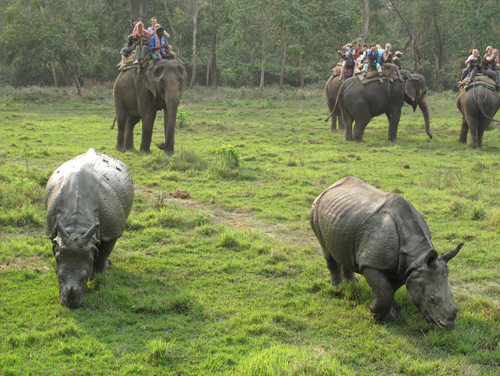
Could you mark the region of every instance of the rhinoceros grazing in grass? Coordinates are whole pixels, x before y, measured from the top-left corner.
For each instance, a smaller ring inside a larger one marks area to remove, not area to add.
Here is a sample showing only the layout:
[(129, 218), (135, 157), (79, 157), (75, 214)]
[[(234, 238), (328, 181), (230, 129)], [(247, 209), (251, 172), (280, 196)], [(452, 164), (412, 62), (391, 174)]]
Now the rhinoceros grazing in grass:
[(93, 274), (103, 271), (107, 260), (118, 238), (122, 235), (126, 220), (131, 210), (134, 196), (134, 188), (131, 176), (125, 164), (116, 159), (89, 149), (86, 153), (76, 157), (60, 166), (51, 176), (46, 184), (45, 201), (47, 212), (47, 233), (53, 242), (53, 250), (56, 261), (56, 272), (59, 283), (61, 305), (76, 308), (82, 304), (82, 299), (89, 278), (93, 278)]
[(421, 215), (407, 200), (396, 194), (385, 193), (369, 185), (358, 178), (350, 176), (342, 179), (326, 190), (315, 199), (310, 216), (310, 222), (313, 230), (321, 245), (330, 272), (332, 285), (339, 285), (343, 279), (355, 280), (353, 273), (363, 274), (376, 297), (370, 305), (370, 309), (375, 318), (393, 320), (398, 317), (393, 305), (394, 295), (397, 289), (405, 284), (410, 298), (430, 324), (434, 323), (441, 328), (453, 329), (458, 308), (454, 303), (448, 282), (449, 270), (447, 264), (458, 252), (464, 243), (459, 244), (457, 248), (441, 256), (435, 251), (428, 226)]

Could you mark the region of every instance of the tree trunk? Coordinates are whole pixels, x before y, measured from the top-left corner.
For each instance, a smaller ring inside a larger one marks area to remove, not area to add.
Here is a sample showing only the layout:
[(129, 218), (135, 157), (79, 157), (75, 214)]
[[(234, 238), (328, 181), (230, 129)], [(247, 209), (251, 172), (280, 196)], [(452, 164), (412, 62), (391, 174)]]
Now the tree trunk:
[(211, 72), (210, 76), (211, 80), (211, 86), (215, 88), (217, 87), (217, 58), (216, 51), (218, 36), (218, 29), (215, 29), (214, 32), (213, 39), (213, 43), (211, 49), (212, 62), (211, 67)]
[(443, 42), (442, 33), (438, 23), (437, 18), (438, 14), (434, 13), (434, 26), (436, 31), (437, 39), (437, 53), (435, 53), (433, 48), (433, 54), (435, 58), (436, 64), (434, 78), (435, 82), (439, 83), (438, 84), (439, 89), (440, 88), (439, 81), (439, 77), (440, 71), (442, 67), (443, 61), (443, 54), (444, 56), (443, 48), (444, 50)]
[(140, 21), (144, 23), (144, 21), (147, 15), (149, 7), (149, 1), (151, 0), (129, 0), (129, 8), (131, 16), (130, 21), (132, 25), (136, 23), (134, 22)]
[(62, 74), (66, 84), (66, 86), (71, 87), (72, 85), (71, 80), (66, 68), (66, 65), (63, 61), (59, 62), (61, 69)]
[(281, 70), (280, 79), (280, 90), (282, 90), (284, 85), (284, 80), (285, 68), (287, 56), (287, 44), (285, 44), (285, 46), (283, 54)]
[[(399, 18), (400, 18), (407, 33), (409, 38), (405, 44), (404, 49), (403, 47), (403, 51), (405, 54), (407, 50), (414, 37), (414, 34), (410, 31), (410, 26), (405, 20), (402, 16), (401, 14), (396, 7), (393, 0), (389, 0), (394, 10)], [(415, 27), (414, 30), (415, 32)]]
[(206, 87), (210, 86), (209, 85), (210, 73), (210, 60), (211, 60), (209, 56), (207, 60), (206, 77)]
[(362, 44), (365, 43), (367, 36), (369, 28), (370, 13), (369, 10), (369, 0), (365, 0), (365, 22), (364, 26), (363, 37), (361, 42)]
[(265, 80), (264, 81), (265, 76), (266, 56), (266, 51), (265, 53), (266, 47), (266, 34), (264, 33), (262, 41), (261, 50), (262, 55), (261, 72), (260, 82), (259, 87), (261, 90), (264, 88), (264, 84)]
[(53, 75), (54, 85), (57, 89), (58, 85), (58, 82), (56, 73), (55, 66), (54, 62), (51, 62), (52, 73)]
[(74, 72), (73, 75), (75, 85), (77, 89), (78, 95), (81, 96), (82, 96), (82, 91), (81, 86), (79, 82), (78, 78), (76, 74), (76, 72)]
[(299, 59), (300, 75), (301, 89), (304, 89), (305, 87), (304, 79), (303, 66), (302, 56), (300, 56)]
[[(172, 44), (169, 40), (169, 43), (176, 46), (177, 51), (176, 56), (180, 59), (182, 59), (182, 31), (178, 36), (174, 29), (173, 25), (169, 16), (169, 13), (167, 5), (167, 0), (165, 0), (164, 4), (165, 10), (165, 14), (168, 22), (169, 28), (169, 34), (173, 40)], [(196, 7), (198, 10), (198, 5), (196, 0)]]
[(196, 77), (197, 59), (197, 51), (196, 47), (197, 37), (197, 22), (199, 7), (198, 9), (198, 4), (197, 0), (194, 0), (193, 5), (193, 44), (192, 48), (193, 54), (192, 61), (193, 61), (191, 78), (189, 86), (190, 90), (194, 85)]

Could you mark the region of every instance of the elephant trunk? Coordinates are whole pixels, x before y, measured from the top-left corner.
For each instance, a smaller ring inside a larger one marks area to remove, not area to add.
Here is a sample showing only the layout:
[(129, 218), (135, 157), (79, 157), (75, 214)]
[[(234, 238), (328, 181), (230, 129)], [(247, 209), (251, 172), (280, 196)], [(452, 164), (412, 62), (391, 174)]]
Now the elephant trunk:
[(165, 102), (166, 106), (165, 110), (164, 123), (165, 143), (162, 148), (167, 155), (173, 155), (174, 153), (175, 134), (176, 120), (178, 108), (180, 101), (180, 96), (177, 91), (174, 95), (171, 90), (167, 90), (165, 94)]
[(430, 129), (429, 109), (427, 103), (427, 95), (425, 95), (418, 104), (419, 107), (423, 115), (425, 124), (425, 129), (428, 136), (432, 139), (432, 135)]

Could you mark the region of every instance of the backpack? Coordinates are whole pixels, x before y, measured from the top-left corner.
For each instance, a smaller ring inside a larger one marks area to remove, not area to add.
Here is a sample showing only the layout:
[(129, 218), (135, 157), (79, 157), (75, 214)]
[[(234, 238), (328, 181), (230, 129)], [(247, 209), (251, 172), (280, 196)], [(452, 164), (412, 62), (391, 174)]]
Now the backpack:
[(353, 68), (355, 64), (353, 54), (351, 53), (349, 53), (346, 60), (346, 67), (349, 68)]
[(379, 55), (377, 50), (374, 54), (370, 54), (369, 57), (370, 67), (376, 67), (378, 62), (377, 61)]

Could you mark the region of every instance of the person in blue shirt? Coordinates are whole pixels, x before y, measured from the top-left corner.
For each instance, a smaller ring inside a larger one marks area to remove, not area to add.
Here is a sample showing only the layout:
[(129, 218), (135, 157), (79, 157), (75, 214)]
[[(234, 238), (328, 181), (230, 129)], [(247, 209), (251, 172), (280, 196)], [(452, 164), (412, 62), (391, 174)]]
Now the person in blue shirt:
[(366, 74), (369, 66), (372, 68), (376, 68), (379, 75), (379, 78), (380, 82), (383, 82), (382, 75), (382, 70), (381, 66), (378, 61), (379, 59), (379, 52), (376, 47), (375, 45), (371, 45), (371, 47), (369, 51), (367, 51), (367, 57), (368, 63), (364, 64), (363, 75), (363, 79), (366, 78)]
[(156, 29), (156, 35), (152, 37), (149, 44), (150, 48), (150, 55), (153, 60), (154, 65), (162, 59), (175, 59), (175, 54), (172, 49), (164, 35), (164, 28), (158, 25)]

